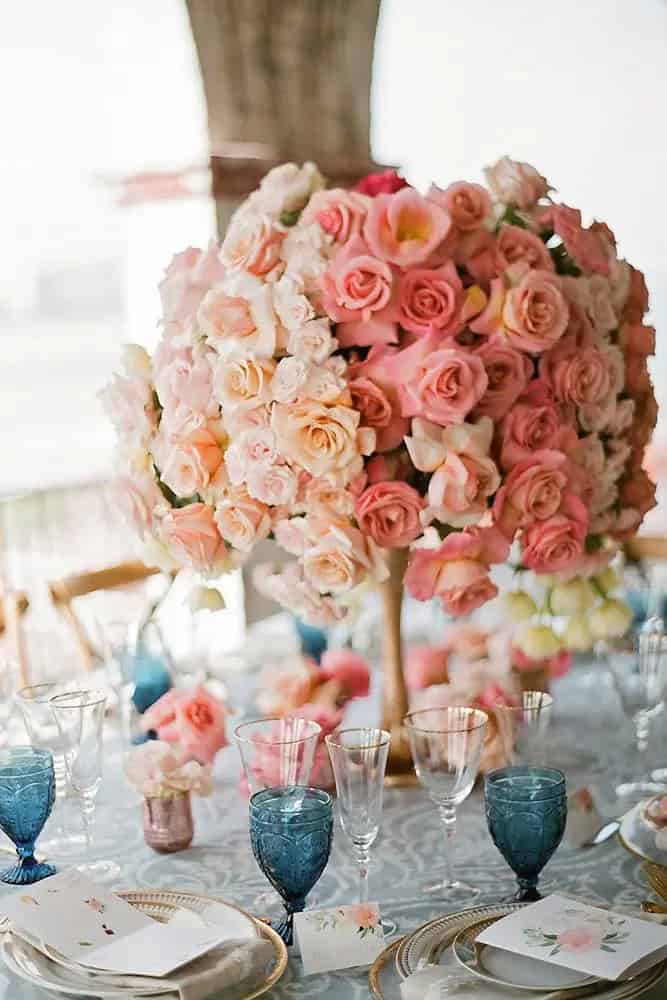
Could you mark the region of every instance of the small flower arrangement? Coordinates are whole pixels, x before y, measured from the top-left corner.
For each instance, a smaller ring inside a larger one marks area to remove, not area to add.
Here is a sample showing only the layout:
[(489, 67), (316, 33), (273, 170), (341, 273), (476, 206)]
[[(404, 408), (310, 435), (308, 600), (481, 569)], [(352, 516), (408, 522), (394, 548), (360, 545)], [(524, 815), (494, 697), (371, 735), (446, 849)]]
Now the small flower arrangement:
[(326, 703), (332, 707), (343, 708), (350, 699), (368, 696), (370, 688), (370, 672), (367, 662), (359, 655), (348, 649), (331, 649), (324, 652), (319, 665), (307, 657), (296, 657), (279, 666), (272, 665), (264, 669), (260, 675), (258, 685), (257, 705), (262, 713), (267, 716), (296, 715), (305, 705)]
[(202, 685), (190, 691), (173, 688), (152, 705), (141, 717), (141, 727), (145, 732), (154, 731), (159, 740), (178, 745), (181, 752), (189, 758), (203, 764), (212, 763), (218, 751), (228, 744), (226, 729), (227, 706), (215, 697)]
[(145, 798), (169, 798), (186, 792), (206, 796), (211, 793), (213, 786), (209, 767), (203, 766), (169, 744), (162, 741), (149, 741), (141, 745), (132, 748), (126, 756), (124, 770), (128, 782)]

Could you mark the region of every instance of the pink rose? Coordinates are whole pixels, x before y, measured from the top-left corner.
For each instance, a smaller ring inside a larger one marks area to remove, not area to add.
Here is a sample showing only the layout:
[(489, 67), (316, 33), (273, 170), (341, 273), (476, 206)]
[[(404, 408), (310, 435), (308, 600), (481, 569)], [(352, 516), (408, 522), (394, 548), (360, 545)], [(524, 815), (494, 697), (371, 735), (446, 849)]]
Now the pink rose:
[(261, 464), (250, 467), (247, 474), (247, 488), (250, 496), (266, 504), (274, 506), (291, 505), (296, 497), (298, 486), (297, 474), (289, 465), (282, 463), (277, 463), (270, 465)]
[(268, 537), (272, 527), (268, 507), (264, 504), (252, 498), (243, 486), (226, 489), (224, 497), (216, 507), (215, 520), (221, 536), (231, 546), (241, 551), (250, 551), (259, 540)]
[(302, 214), (300, 222), (307, 224), (318, 222), (336, 244), (345, 244), (354, 236), (360, 236), (369, 206), (369, 199), (362, 193), (338, 188), (319, 190), (314, 193)]
[(514, 465), (495, 498), (493, 510), (495, 521), (509, 538), (513, 538), (518, 526), (531, 524), (535, 520), (544, 521), (554, 516), (560, 508), (568, 482), (566, 456), (557, 451), (542, 450), (535, 452), (533, 456)]
[(281, 245), (287, 234), (276, 227), (268, 215), (256, 214), (247, 212), (236, 215), (228, 228), (221, 247), (220, 255), (223, 262), (230, 270), (241, 269), (260, 277), (264, 277), (272, 272), (281, 262)]
[(111, 382), (99, 392), (99, 398), (106, 414), (112, 422), (120, 439), (136, 448), (146, 447), (151, 437), (157, 429), (157, 416), (154, 406), (150, 383), (144, 379), (134, 377), (130, 378), (114, 374)]
[[(398, 372), (400, 365), (400, 353), (396, 348), (376, 347), (371, 349), (365, 361), (351, 365), (349, 371), (350, 381), (349, 385), (354, 406), (361, 414), (361, 423), (375, 428), (377, 433), (376, 447), (379, 452), (391, 451), (399, 446), (409, 427), (409, 420), (402, 416), (399, 394), (400, 379)], [(389, 407), (389, 418), (386, 424), (380, 425), (367, 419), (369, 413), (374, 421), (384, 421), (386, 414), (384, 407), (385, 400)], [(381, 396), (377, 394), (372, 386), (377, 388)]]
[(522, 564), (538, 573), (550, 573), (564, 570), (577, 565), (584, 555), (584, 544), (588, 528), (589, 517), (586, 508), (579, 498), (572, 494), (567, 494), (564, 498), (559, 512), (546, 520), (536, 520), (524, 529), (522, 541)]
[(599, 950), (603, 937), (603, 930), (599, 927), (585, 926), (581, 926), (563, 931), (558, 936), (556, 942), (560, 949), (568, 953), (577, 954)]
[(643, 273), (630, 265), (630, 279), (628, 295), (623, 307), (622, 316), (625, 322), (633, 324), (640, 324), (644, 315), (648, 310), (649, 304), (649, 296)]
[(549, 378), (556, 400), (581, 406), (600, 403), (608, 396), (613, 387), (610, 356), (594, 346), (577, 347), (571, 342), (560, 342), (553, 351), (543, 355), (540, 361), (540, 374)]
[(212, 763), (218, 751), (228, 744), (226, 733), (226, 706), (212, 695), (206, 688), (199, 687), (191, 692), (179, 691), (179, 697), (173, 701), (174, 720), (162, 723), (157, 730), (159, 739), (178, 743), (189, 756), (203, 764)]
[(474, 531), (456, 532), (449, 534), (437, 548), (418, 547), (413, 549), (405, 576), (405, 586), (417, 600), (429, 600), (435, 596), (439, 598), (445, 611), (455, 615), (468, 614), (497, 594), (497, 588), (488, 577), (489, 563), (502, 561), (508, 556), (509, 544), (491, 529)]
[(408, 182), (395, 171), (391, 169), (371, 173), (362, 178), (355, 187), (354, 190), (370, 197), (375, 197), (380, 194), (392, 194), (408, 186)]
[(473, 352), (483, 361), (488, 381), (487, 388), (474, 410), (477, 416), (487, 416), (496, 421), (503, 418), (523, 392), (533, 373), (533, 365), (530, 358), (506, 344), (499, 338), (492, 338), (482, 342)]
[(445, 638), (445, 646), (448, 651), (469, 663), (485, 659), (489, 654), (489, 632), (467, 623), (458, 623), (447, 627)]
[(557, 408), (553, 402), (547, 400), (534, 406), (527, 402), (518, 402), (505, 417), (502, 426), (501, 464), (505, 469), (509, 469), (518, 462), (531, 457), (536, 451), (544, 449), (567, 450), (567, 445), (576, 443), (576, 433), (570, 428), (564, 427)]
[(175, 411), (180, 407), (184, 407), (192, 414), (213, 416), (220, 410), (212, 394), (212, 370), (209, 358), (206, 353), (188, 348), (172, 349), (170, 341), (163, 341), (154, 354), (153, 363), (155, 389), (161, 404), (166, 411)]
[(562, 205), (552, 205), (540, 215), (540, 222), (550, 226), (557, 235), (561, 237), (568, 253), (582, 270), (607, 276), (610, 270), (608, 257), (605, 251), (605, 244), (597, 231), (583, 228), (579, 210)]
[(447, 262), (437, 269), (413, 268), (402, 275), (399, 286), (399, 322), (404, 329), (419, 335), (435, 330), (439, 331), (442, 337), (456, 335), (462, 328), (463, 322), (461, 313), (464, 297), (462, 284), (452, 260)]
[(212, 508), (203, 503), (193, 503), (181, 508), (173, 509), (162, 519), (161, 526), (162, 537), (170, 553), (177, 562), (198, 570), (211, 571), (225, 563), (227, 558), (226, 548), (216, 525)]
[(491, 214), (492, 208), (491, 199), (487, 190), (480, 185), (461, 181), (450, 184), (446, 189), (442, 190), (435, 185), (430, 188), (427, 197), (442, 207), (450, 217), (452, 223), (457, 229), (465, 232), (480, 228)]
[(439, 646), (422, 645), (408, 648), (406, 652), (404, 669), (406, 685), (410, 692), (421, 690), (435, 684), (445, 684), (448, 679), (447, 666), (448, 654), (446, 648)]
[(386, 548), (401, 548), (406, 546), (422, 533), (422, 528), (419, 515), (424, 506), (424, 499), (414, 488), (403, 482), (378, 482), (365, 490), (358, 499), (355, 506), (355, 516), (362, 531), (367, 534), (379, 545)]
[(381, 194), (374, 198), (364, 225), (364, 235), (371, 252), (380, 259), (404, 268), (418, 265), (425, 261), (444, 239), (451, 225), (448, 215), (440, 206), (422, 196), (412, 188), (406, 187), (394, 194)]
[(190, 497), (208, 486), (224, 459), (217, 440), (207, 428), (200, 428), (173, 442), (167, 447), (163, 466), (160, 471), (160, 478), (178, 497)]
[(370, 689), (370, 674), (368, 663), (360, 656), (349, 649), (330, 649), (325, 651), (321, 659), (319, 675), (324, 682), (335, 680), (341, 683), (344, 690), (344, 695), (347, 699), (368, 697)]
[(625, 323), (620, 327), (619, 334), (619, 344), (623, 350), (624, 354), (629, 355), (637, 354), (647, 356), (655, 354), (656, 344), (656, 336), (654, 327), (640, 324), (629, 324)]
[(353, 237), (336, 255), (323, 277), (323, 302), (326, 313), (334, 322), (357, 321), (367, 323), (377, 314), (385, 313), (391, 301), (393, 284), (393, 273), (388, 264), (372, 254), (367, 245), (360, 237)]
[(442, 425), (463, 423), (467, 415), (481, 399), (489, 385), (482, 359), (462, 348), (452, 347), (435, 351), (426, 356), (409, 379), (399, 387), (403, 416), (422, 416), (431, 421)]
[(498, 272), (502, 272), (519, 262), (526, 264), (529, 268), (547, 271), (554, 271), (554, 264), (548, 249), (540, 238), (530, 231), (514, 225), (505, 224), (500, 227), (496, 245), (496, 255)]
[(213, 242), (206, 252), (199, 249), (189, 248), (183, 252), (174, 256), (167, 269), (159, 287), (164, 319), (168, 327), (174, 327), (178, 330), (184, 329), (194, 318), (204, 296), (212, 285), (219, 283), (225, 277), (225, 269), (219, 257), (216, 246)]
[(559, 277), (549, 271), (532, 269), (527, 271), (517, 284), (508, 291), (503, 307), (502, 316), (506, 336), (513, 347), (532, 353), (539, 353), (552, 347), (567, 329), (570, 309), (561, 289)]
[(539, 199), (548, 193), (550, 186), (544, 177), (534, 168), (529, 164), (512, 160), (506, 156), (484, 171), (488, 185), (499, 200), (525, 210), (534, 206)]
[(113, 500), (115, 500), (126, 522), (132, 526), (142, 540), (146, 539), (152, 534), (154, 526), (154, 512), (156, 507), (165, 505), (165, 499), (152, 475), (148, 474), (140, 477), (121, 476), (115, 480)]

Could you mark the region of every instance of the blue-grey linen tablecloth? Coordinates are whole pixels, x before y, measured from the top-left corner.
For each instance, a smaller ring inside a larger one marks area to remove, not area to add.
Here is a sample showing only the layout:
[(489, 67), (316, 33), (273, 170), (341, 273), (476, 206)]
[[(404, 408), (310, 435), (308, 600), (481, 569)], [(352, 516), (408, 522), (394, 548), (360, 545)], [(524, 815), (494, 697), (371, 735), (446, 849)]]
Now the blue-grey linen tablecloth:
[[(195, 801), (196, 833), (191, 849), (174, 855), (156, 855), (144, 844), (138, 799), (123, 783), (120, 755), (109, 746), (106, 776), (99, 798), (95, 854), (116, 860), (123, 869), (117, 888), (177, 888), (220, 896), (249, 909), (269, 887), (253, 860), (248, 838), (247, 804), (237, 789), (239, 764), (235, 749), (229, 748), (219, 755), (217, 767), (218, 784), (212, 797)], [(380, 901), (383, 913), (397, 923), (401, 934), (446, 911), (442, 903), (419, 896), (419, 883), (441, 869), (443, 833), (436, 811), (419, 788), (386, 791), (382, 832), (374, 848), (369, 897)], [(555, 687), (556, 708), (549, 749), (549, 762), (567, 772), (570, 791), (585, 784), (593, 788), (610, 815), (612, 808), (608, 793), (613, 774), (627, 750), (626, 732), (609, 679), (599, 667), (578, 667)], [(542, 890), (565, 890), (592, 901), (637, 904), (650, 895), (639, 863), (614, 840), (588, 851), (562, 844), (543, 874)], [(505, 900), (514, 890), (514, 878), (490, 840), (485, 823), (481, 790), (478, 786), (459, 811), (456, 864), (464, 878), (482, 888), (478, 903)], [(283, 979), (267, 996), (276, 1000), (319, 998), (326, 1000), (352, 1000), (369, 996), (366, 976), (356, 972), (303, 977), (298, 958), (293, 958)], [(331, 860), (314, 893), (320, 906), (356, 901), (357, 879), (347, 842), (338, 828)], [(0, 1000), (35, 999), (38, 991), (19, 981), (0, 964)], [(372, 701), (354, 705), (353, 720), (371, 718)], [(656, 999), (667, 996), (667, 984), (646, 995)]]

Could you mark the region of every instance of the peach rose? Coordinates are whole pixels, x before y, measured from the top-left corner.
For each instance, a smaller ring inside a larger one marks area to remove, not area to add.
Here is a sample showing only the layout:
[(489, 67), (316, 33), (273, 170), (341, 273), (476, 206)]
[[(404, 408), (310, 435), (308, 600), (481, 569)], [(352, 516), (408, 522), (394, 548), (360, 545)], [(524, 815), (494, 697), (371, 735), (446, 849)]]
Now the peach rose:
[(542, 240), (530, 231), (514, 225), (504, 224), (499, 231), (496, 244), (496, 255), (498, 272), (502, 272), (520, 262), (526, 264), (529, 268), (547, 271), (554, 271), (554, 264), (552, 258), (547, 248)]
[(241, 551), (250, 551), (255, 543), (268, 536), (271, 530), (271, 520), (267, 506), (251, 497), (245, 487), (235, 487), (225, 491), (224, 497), (218, 504), (215, 511), (215, 521), (221, 536), (231, 546)]
[(530, 358), (506, 344), (499, 338), (491, 338), (483, 342), (474, 352), (483, 362), (487, 376), (487, 388), (474, 410), (476, 416), (486, 416), (496, 421), (504, 417), (522, 393), (533, 374), (533, 364)]
[(404, 329), (419, 335), (437, 329), (443, 337), (456, 335), (463, 328), (462, 307), (464, 299), (463, 286), (452, 261), (448, 261), (438, 269), (412, 268), (402, 275), (399, 286), (399, 322)]
[(205, 349), (179, 348), (173, 346), (173, 341), (163, 340), (156, 350), (153, 357), (153, 372), (155, 389), (161, 404), (167, 413), (173, 412), (182, 407), (197, 415), (214, 416), (219, 409), (212, 392), (212, 378), (211, 353)]
[(177, 332), (184, 329), (194, 318), (201, 302), (210, 287), (222, 281), (225, 275), (225, 269), (219, 257), (216, 244), (212, 242), (207, 252), (191, 247), (173, 257), (159, 286), (164, 319), (168, 330), (174, 328)]
[(313, 305), (304, 293), (304, 286), (302, 281), (291, 274), (284, 274), (272, 287), (272, 300), (274, 309), (283, 326), (291, 331), (300, 328), (315, 316)]
[(276, 437), (279, 451), (315, 477), (325, 476), (343, 487), (361, 471), (362, 462), (357, 445), (357, 437), (360, 419), (360, 413), (345, 406), (326, 406), (307, 401), (293, 404), (276, 404), (272, 412), (271, 425)]
[(197, 314), (198, 323), (209, 341), (223, 355), (238, 354), (249, 356), (269, 358), (274, 355), (276, 346), (276, 320), (272, 304), (271, 287), (260, 279), (250, 274), (239, 272), (223, 284), (212, 289), (203, 300)]
[(372, 254), (384, 261), (406, 268), (420, 264), (425, 261), (444, 239), (451, 225), (448, 215), (439, 205), (421, 195), (411, 187), (405, 187), (393, 194), (380, 194), (372, 200), (364, 226), (364, 236)]
[(305, 501), (307, 508), (315, 514), (322, 516), (350, 517), (353, 513), (355, 500), (353, 495), (346, 489), (332, 486), (327, 480), (319, 479), (313, 479), (305, 487)]
[(531, 269), (508, 291), (503, 305), (502, 316), (506, 337), (512, 346), (530, 353), (539, 353), (552, 347), (567, 329), (569, 315), (569, 306), (562, 292), (559, 277), (549, 271)]
[(371, 539), (367, 540), (361, 532), (351, 526), (330, 523), (323, 526), (323, 533), (305, 553), (302, 562), (302, 566), (305, 580), (321, 594), (340, 594), (349, 590), (369, 575), (379, 582), (386, 577), (387, 571), (383, 558), (375, 548)]
[(284, 231), (277, 228), (269, 216), (261, 214), (241, 213), (233, 218), (221, 245), (220, 256), (223, 263), (229, 270), (242, 269), (260, 277), (267, 277), (281, 262), (281, 245), (286, 235)]
[(404, 482), (391, 482), (385, 481), (369, 486), (359, 497), (355, 506), (355, 516), (362, 531), (369, 536), (379, 545), (386, 548), (401, 548), (406, 546), (423, 532), (419, 516), (425, 504), (422, 497), (415, 489)]
[(213, 510), (204, 503), (193, 503), (181, 508), (171, 510), (161, 521), (161, 536), (169, 552), (178, 563), (203, 571), (211, 571), (225, 564), (227, 560), (226, 547), (215, 522)]
[(230, 358), (220, 360), (214, 372), (213, 381), (213, 392), (225, 411), (239, 408), (248, 409), (270, 401), (271, 397), (271, 383), (276, 367), (275, 362), (267, 358), (256, 359), (250, 358)]
[(541, 197), (545, 196), (550, 189), (548, 182), (538, 171), (529, 164), (512, 160), (506, 156), (497, 161), (492, 167), (485, 168), (484, 172), (488, 185), (499, 200), (524, 210), (533, 207)]
[(298, 212), (305, 207), (313, 193), (325, 186), (325, 181), (314, 162), (307, 161), (300, 166), (293, 162), (283, 163), (271, 169), (262, 179), (258, 189), (251, 194), (238, 211), (265, 212), (278, 218), (284, 213)]
[(584, 554), (584, 544), (588, 528), (589, 517), (586, 508), (579, 498), (568, 493), (564, 498), (559, 512), (547, 520), (536, 520), (525, 529), (522, 541), (522, 562), (525, 567), (539, 573), (551, 573), (576, 567)]
[(607, 397), (611, 389), (610, 371), (607, 357), (596, 347), (587, 347), (555, 358), (549, 365), (549, 375), (556, 399), (562, 402), (569, 402), (579, 406), (599, 403)]
[(177, 439), (167, 446), (164, 464), (159, 472), (162, 480), (178, 497), (189, 497), (208, 486), (223, 460), (223, 456), (216, 438), (205, 428), (199, 428), (181, 439)]
[(513, 466), (496, 496), (493, 509), (495, 521), (509, 538), (513, 538), (518, 526), (530, 524), (535, 520), (544, 521), (554, 516), (561, 507), (564, 492), (568, 484), (566, 456), (557, 451), (542, 450)]
[(354, 236), (360, 236), (371, 199), (358, 192), (337, 188), (315, 191), (303, 213), (300, 221), (306, 224), (317, 222), (336, 244), (345, 244)]
[(429, 190), (427, 198), (433, 201), (445, 210), (454, 226), (459, 230), (465, 232), (480, 228), (491, 215), (492, 207), (490, 195), (486, 189), (480, 185), (461, 181), (450, 184), (444, 191), (433, 184)]
[(436, 684), (445, 684), (448, 679), (447, 668), (448, 654), (446, 648), (439, 646), (422, 645), (408, 648), (405, 658), (405, 681), (409, 692), (418, 691)]
[(462, 348), (452, 347), (435, 351), (426, 356), (406, 383), (399, 386), (403, 417), (422, 416), (431, 421), (442, 425), (463, 423), (467, 415), (481, 399), (488, 386), (488, 380), (482, 360), (476, 355)]

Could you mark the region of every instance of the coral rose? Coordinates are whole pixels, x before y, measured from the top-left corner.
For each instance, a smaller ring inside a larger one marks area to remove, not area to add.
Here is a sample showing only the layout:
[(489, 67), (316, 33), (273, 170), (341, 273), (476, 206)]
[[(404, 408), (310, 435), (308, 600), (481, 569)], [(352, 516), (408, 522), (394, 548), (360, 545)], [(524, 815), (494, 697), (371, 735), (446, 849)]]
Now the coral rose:
[(370, 690), (370, 673), (368, 664), (365, 659), (349, 649), (328, 649), (323, 654), (320, 665), (319, 677), (325, 682), (332, 680), (338, 681), (342, 685), (345, 699), (367, 697)]
[(505, 417), (502, 426), (501, 465), (508, 470), (519, 461), (532, 457), (535, 451), (543, 449), (567, 450), (566, 443), (576, 444), (577, 436), (571, 428), (564, 426), (557, 408), (551, 401), (547, 401), (533, 405), (527, 402), (518, 402)]
[(488, 386), (488, 380), (482, 360), (476, 355), (462, 348), (452, 347), (434, 351), (423, 358), (410, 378), (399, 389), (403, 416), (421, 416), (439, 425), (461, 424), (483, 396)]
[(398, 294), (399, 322), (404, 329), (419, 335), (437, 329), (443, 336), (453, 336), (463, 328), (461, 309), (464, 297), (461, 280), (452, 261), (448, 261), (438, 269), (412, 268), (401, 277)]
[(487, 190), (481, 185), (461, 181), (450, 184), (445, 190), (439, 189), (436, 185), (432, 185), (428, 192), (427, 197), (442, 207), (447, 213), (453, 225), (459, 230), (465, 232), (480, 228), (490, 216), (492, 211), (492, 205), (490, 196)]
[(559, 512), (546, 520), (536, 520), (525, 529), (522, 540), (522, 564), (538, 573), (550, 573), (577, 567), (584, 554), (584, 544), (588, 528), (589, 517), (586, 508), (578, 497), (568, 493), (564, 498)]
[(506, 337), (512, 346), (530, 353), (539, 353), (552, 347), (567, 329), (569, 315), (569, 305), (561, 289), (559, 276), (544, 270), (528, 270), (515, 286), (508, 291), (503, 307), (502, 316)]
[(486, 416), (496, 421), (503, 418), (523, 392), (533, 373), (533, 363), (529, 357), (506, 344), (499, 338), (490, 338), (475, 349), (475, 353), (483, 362), (487, 376), (487, 388), (474, 410), (476, 416)]
[(444, 239), (451, 225), (448, 214), (439, 206), (422, 196), (412, 188), (406, 187), (392, 195), (381, 194), (374, 198), (364, 225), (364, 236), (372, 254), (384, 261), (406, 268), (420, 264), (425, 261)]
[(526, 264), (529, 268), (549, 271), (554, 271), (554, 264), (548, 249), (540, 238), (530, 231), (514, 225), (505, 224), (500, 227), (496, 244), (496, 258), (498, 271), (502, 272), (519, 262)]
[(554, 516), (560, 508), (568, 482), (566, 456), (557, 451), (544, 450), (536, 452), (533, 456), (514, 465), (495, 498), (493, 510), (495, 521), (511, 539), (519, 526), (529, 524), (535, 520), (544, 521)]
[(422, 528), (419, 515), (424, 506), (424, 499), (414, 488), (403, 482), (379, 482), (365, 489), (358, 499), (355, 506), (355, 516), (362, 531), (367, 534), (379, 545), (386, 548), (400, 548), (406, 546), (421, 534)]
[(204, 503), (193, 503), (181, 508), (173, 509), (166, 514), (161, 522), (161, 536), (169, 552), (178, 562), (198, 570), (211, 571), (226, 564), (227, 554), (225, 545), (216, 525), (212, 509)]

